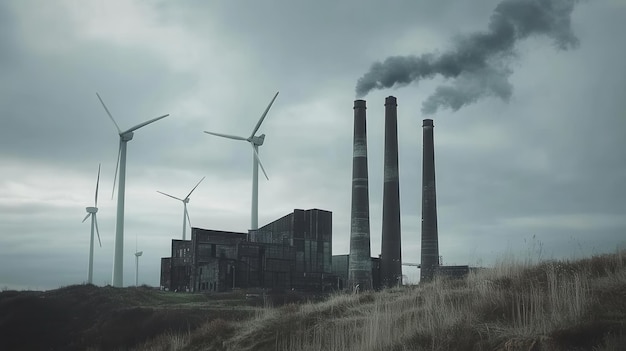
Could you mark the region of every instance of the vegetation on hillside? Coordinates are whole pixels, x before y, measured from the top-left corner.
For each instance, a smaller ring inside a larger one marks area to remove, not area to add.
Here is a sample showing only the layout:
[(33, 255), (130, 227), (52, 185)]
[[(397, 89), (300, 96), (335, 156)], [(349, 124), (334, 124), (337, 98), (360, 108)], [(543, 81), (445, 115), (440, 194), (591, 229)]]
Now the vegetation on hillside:
[[(246, 300), (244, 291), (213, 295), (164, 292), (145, 287), (120, 289), (109, 287), (100, 288), (90, 285), (73, 286), (45, 292), (0, 291), (0, 350), (28, 349), (99, 350), (277, 350), (281, 351), (336, 350), (495, 350), (499, 351), (584, 350), (623, 350), (626, 343), (626, 251), (574, 261), (501, 262), (493, 268), (471, 273), (465, 280), (438, 279), (431, 283), (357, 294), (339, 293), (319, 302), (289, 303), (276, 307), (255, 305), (261, 302)], [(283, 296), (277, 302), (295, 298)]]
[(576, 261), (551, 261), (532, 264), (521, 262), (502, 262), (492, 269), (486, 269), (472, 274), (465, 280), (436, 279), (433, 283), (360, 294), (337, 294), (322, 302), (267, 308), (256, 314), (254, 318), (241, 322), (215, 320), (192, 332), (166, 335), (150, 341), (136, 349), (143, 350), (361, 350), (595, 350), (622, 350), (626, 342), (626, 252), (622, 251), (615, 254), (598, 256)]
[(201, 294), (175, 293), (159, 291), (149, 287), (129, 288), (97, 287), (93, 285), (76, 285), (48, 291), (0, 291), (0, 350), (84, 350), (88, 348), (95, 350), (124, 350), (166, 333), (181, 333), (196, 329), (214, 319), (229, 320), (229, 321), (247, 319), (254, 315), (256, 308), (243, 306), (239, 302), (242, 298), (234, 294), (211, 296)]

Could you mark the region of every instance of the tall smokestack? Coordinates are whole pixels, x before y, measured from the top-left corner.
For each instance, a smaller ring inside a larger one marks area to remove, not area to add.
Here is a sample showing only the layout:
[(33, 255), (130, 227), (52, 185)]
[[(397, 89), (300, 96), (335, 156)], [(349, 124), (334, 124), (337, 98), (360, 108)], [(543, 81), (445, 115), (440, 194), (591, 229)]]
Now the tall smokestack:
[(423, 183), (422, 192), (422, 218), (421, 259), (421, 268), (420, 281), (431, 281), (439, 264), (437, 217), (435, 177), (434, 152), (434, 138), (433, 133), (434, 125), (432, 119), (423, 119), (423, 174), (422, 179)]
[(383, 286), (390, 287), (395, 286), (402, 283), (401, 250), (400, 209), (399, 191), (398, 158), (397, 113), (397, 102), (395, 97), (390, 96), (385, 99), (385, 135), (384, 158), (384, 178), (383, 201), (382, 234), (381, 269), (381, 282)]
[(359, 290), (368, 290), (372, 289), (372, 277), (370, 243), (369, 203), (366, 124), (366, 102), (363, 100), (354, 100), (354, 127), (353, 160), (352, 195), (350, 247), (348, 286), (355, 288), (358, 284)]

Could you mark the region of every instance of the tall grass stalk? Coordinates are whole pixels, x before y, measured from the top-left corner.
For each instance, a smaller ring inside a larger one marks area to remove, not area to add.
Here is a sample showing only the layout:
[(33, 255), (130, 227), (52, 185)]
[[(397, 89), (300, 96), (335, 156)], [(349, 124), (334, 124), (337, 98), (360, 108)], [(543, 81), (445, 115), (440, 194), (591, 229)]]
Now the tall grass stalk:
[(153, 339), (147, 341), (143, 344), (133, 349), (139, 351), (176, 351), (183, 350), (189, 345), (190, 341), (190, 332), (178, 333), (172, 332), (168, 332)]
[[(304, 325), (293, 326), (277, 344), (278, 350), (401, 350), (438, 349), (443, 350), (454, 346), (453, 340), (468, 340), (478, 344), (484, 339), (507, 340), (511, 338), (532, 338), (583, 323), (592, 301), (591, 286), (599, 277), (591, 273), (588, 263), (552, 262), (541, 263), (509, 258), (499, 262), (494, 268), (472, 273), (465, 280), (453, 281), (439, 278), (430, 283), (402, 289), (387, 290), (370, 295), (369, 299), (359, 300), (359, 295), (341, 294), (321, 303), (304, 305), (297, 310), (298, 318), (304, 320), (317, 313), (318, 319)], [(611, 276), (626, 283), (625, 258), (621, 252), (613, 258), (603, 258), (603, 277)]]

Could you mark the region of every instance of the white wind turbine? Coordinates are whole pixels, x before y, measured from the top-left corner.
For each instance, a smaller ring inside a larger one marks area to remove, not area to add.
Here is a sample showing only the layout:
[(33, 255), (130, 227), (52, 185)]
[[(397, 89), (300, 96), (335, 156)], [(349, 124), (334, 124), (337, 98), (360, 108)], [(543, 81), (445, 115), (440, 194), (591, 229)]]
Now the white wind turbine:
[(136, 266), (135, 275), (135, 287), (138, 287), (138, 269), (139, 257), (142, 256), (143, 252), (144, 251), (138, 251), (138, 238), (136, 234), (135, 240), (136, 238), (135, 253)]
[(93, 279), (93, 263), (94, 241), (94, 227), (97, 234), (100, 246), (101, 248), (101, 241), (98, 228), (96, 214), (98, 211), (97, 205), (98, 197), (98, 192), (100, 173), (100, 165), (99, 165), (95, 195), (94, 207), (86, 207), (87, 214), (83, 220), (83, 224), (91, 215), (91, 230), (90, 243), (89, 260), (88, 275), (88, 279), (87, 283), (92, 285)]
[(135, 254), (136, 260), (136, 264), (135, 285), (137, 288), (138, 284), (138, 267), (139, 257), (142, 256), (143, 252), (144, 251), (137, 251)]
[(253, 150), (253, 172), (252, 181), (253, 183), (252, 188), (251, 221), (251, 229), (258, 229), (258, 167), (260, 166), (267, 180), (269, 179), (265, 170), (261, 162), (258, 154), (259, 150), (257, 149), (264, 143), (265, 134), (261, 134), (260, 136), (254, 136), (260, 127), (268, 112), (280, 92), (277, 92), (269, 104), (254, 128), (251, 134), (248, 138), (206, 131), (204, 131), (205, 133), (217, 136), (236, 140), (240, 140), (249, 142)]
[(177, 197), (170, 195), (160, 191), (156, 191), (159, 193), (182, 202), (184, 206), (183, 219), (183, 231), (182, 240), (186, 240), (186, 222), (189, 222), (189, 225), (191, 229), (191, 225), (188, 213), (187, 207), (187, 203), (188, 203), (190, 199), (189, 197), (198, 186), (205, 178), (204, 176), (189, 193), (184, 199), (181, 199)]
[(113, 189), (113, 193), (115, 189), (115, 180), (117, 179), (118, 169), (119, 167), (119, 176), (118, 193), (116, 226), (115, 247), (113, 272), (112, 281), (114, 287), (123, 287), (123, 264), (124, 230), (124, 211), (125, 189), (126, 163), (127, 142), (132, 140), (135, 131), (149, 124), (168, 116), (169, 114), (164, 115), (139, 124), (125, 131), (121, 130), (101, 98), (97, 92), (96, 94), (107, 114), (115, 125), (117, 129), (120, 138), (117, 163)]

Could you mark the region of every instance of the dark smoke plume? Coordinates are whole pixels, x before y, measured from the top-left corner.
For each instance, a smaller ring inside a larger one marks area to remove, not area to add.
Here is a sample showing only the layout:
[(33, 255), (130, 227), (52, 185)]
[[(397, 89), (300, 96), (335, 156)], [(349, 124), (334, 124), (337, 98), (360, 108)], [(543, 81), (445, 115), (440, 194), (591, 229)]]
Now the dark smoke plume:
[(557, 49), (566, 50), (577, 46), (578, 40), (572, 32), (570, 17), (577, 0), (504, 0), (497, 5), (490, 19), (487, 31), (475, 33), (455, 39), (451, 49), (441, 54), (424, 54), (420, 56), (394, 56), (373, 64), (368, 72), (357, 81), (356, 92), (358, 97), (364, 96), (372, 90), (401, 86), (424, 79), (430, 79), (438, 74), (452, 81), (450, 85), (442, 85), (423, 103), (422, 112), (426, 114), (433, 114), (441, 107), (447, 107), (455, 111), (486, 96), (495, 96), (507, 101), (512, 93), (512, 87), (508, 80), (512, 72), (508, 65), (515, 56), (515, 47), (518, 41), (533, 36), (546, 36), (552, 40)]

